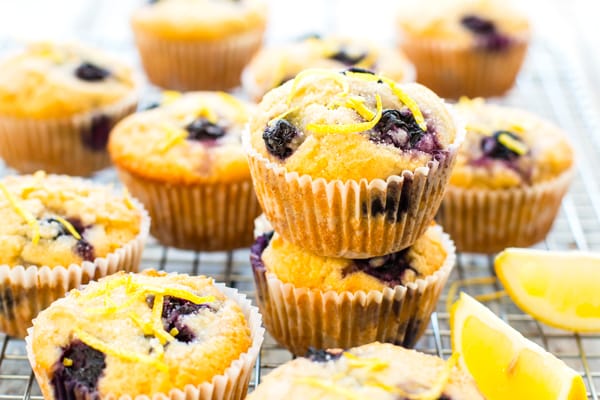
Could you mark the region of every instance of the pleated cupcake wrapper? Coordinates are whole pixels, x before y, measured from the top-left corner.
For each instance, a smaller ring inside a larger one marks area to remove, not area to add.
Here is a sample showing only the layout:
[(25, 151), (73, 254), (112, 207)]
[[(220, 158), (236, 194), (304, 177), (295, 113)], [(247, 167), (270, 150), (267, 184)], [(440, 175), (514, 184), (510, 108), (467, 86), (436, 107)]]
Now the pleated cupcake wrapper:
[(574, 167), (552, 180), (529, 187), (502, 190), (466, 189), (449, 186), (437, 217), (438, 221), (451, 236), (459, 252), (493, 253), (501, 251), (507, 247), (527, 247), (539, 242), (546, 237), (560, 208), (562, 199), (568, 190), (574, 174)]
[[(187, 385), (182, 389), (173, 388), (167, 393), (157, 393), (149, 396), (145, 395), (132, 396), (128, 395), (117, 396), (109, 394), (99, 396), (100, 399), (131, 400), (241, 400), (246, 397), (250, 378), (264, 339), (264, 329), (262, 325), (262, 318), (257, 307), (252, 304), (245, 294), (239, 293), (237, 289), (230, 288), (221, 283), (214, 284), (226, 297), (235, 301), (240, 307), (247, 321), (252, 341), (248, 350), (241, 354), (239, 358), (233, 361), (223, 374), (213, 377), (212, 381), (203, 383), (199, 385)], [(27, 355), (45, 400), (56, 400), (50, 381), (52, 377), (37, 364), (32, 347), (33, 328), (28, 328), (26, 340)], [(82, 399), (98, 399), (98, 397), (91, 396), (87, 393), (78, 393), (75, 398)]]
[(454, 143), (448, 147), (447, 154), (441, 161), (430, 161), (426, 167), (420, 167), (413, 171), (406, 170), (385, 180), (337, 180), (313, 179), (309, 176), (287, 171), (284, 167), (270, 161), (256, 151), (251, 145), (248, 131), (244, 132), (244, 145), (249, 157), (249, 163), (258, 199), (264, 212), (276, 231), (285, 239), (309, 251), (322, 256), (353, 258), (367, 258), (396, 252), (413, 244), (426, 230), (439, 208), (456, 156), (458, 148), (464, 137), (462, 124)]
[(225, 90), (239, 86), (242, 70), (262, 44), (265, 29), (261, 27), (250, 31), (213, 40), (187, 40), (163, 39), (140, 30), (135, 31), (136, 42), (144, 68), (149, 79), (152, 83), (166, 89), (174, 89), (183, 91), (196, 90)]
[(146, 206), (153, 220), (151, 232), (162, 244), (179, 248), (200, 251), (218, 251), (229, 250), (250, 245), (253, 239), (253, 221), (261, 212), (252, 184), (251, 180), (226, 183), (169, 184), (140, 177), (121, 168), (117, 167), (121, 180), (132, 194)]
[[(84, 143), (83, 137), (90, 137), (94, 125), (107, 123), (112, 127), (120, 120), (135, 111), (138, 99), (137, 92), (133, 92), (130, 96), (114, 104), (103, 107), (88, 113), (77, 114), (70, 117), (46, 119), (22, 118), (17, 118), (4, 115), (0, 115), (0, 155), (8, 165), (21, 173), (32, 173), (39, 170), (43, 170), (49, 173), (65, 174), (80, 176), (87, 176), (110, 165), (110, 158), (106, 149), (93, 149)], [(106, 118), (108, 122), (102, 120)]]
[(320, 349), (333, 348), (348, 348), (377, 341), (392, 343), (406, 347), (413, 347), (428, 326), (431, 314), (435, 309), (437, 302), (455, 262), (455, 251), (454, 244), (447, 234), (442, 234), (442, 243), (447, 255), (444, 264), (433, 274), (403, 286), (376, 291), (343, 292), (327, 291), (299, 287), (281, 281), (272, 273), (254, 269), (254, 275), (257, 291), (257, 301), (264, 319), (264, 326), (277, 342), (296, 355), (301, 356), (305, 355), (309, 347)]
[(417, 73), (419, 82), (429, 87), (440, 96), (446, 98), (457, 98), (461, 96), (476, 97), (489, 97), (502, 95), (513, 86), (526, 54), (529, 40), (528, 34), (513, 38), (514, 42), (506, 50), (494, 51), (476, 48), (471, 42), (462, 44), (455, 44), (445, 41), (407, 38), (401, 45), (402, 50), (407, 54), (417, 67)]
[(131, 199), (142, 215), (139, 232), (135, 238), (113, 252), (103, 257), (99, 257), (92, 261), (84, 261), (80, 264), (53, 267), (45, 266), (18, 266), (0, 265), (0, 331), (4, 332), (10, 336), (21, 338), (25, 337), (27, 329), (39, 312), (45, 309), (54, 301), (62, 297), (70, 290), (78, 287), (89, 282), (119, 271), (137, 272), (150, 227), (150, 217), (142, 205), (136, 199)]

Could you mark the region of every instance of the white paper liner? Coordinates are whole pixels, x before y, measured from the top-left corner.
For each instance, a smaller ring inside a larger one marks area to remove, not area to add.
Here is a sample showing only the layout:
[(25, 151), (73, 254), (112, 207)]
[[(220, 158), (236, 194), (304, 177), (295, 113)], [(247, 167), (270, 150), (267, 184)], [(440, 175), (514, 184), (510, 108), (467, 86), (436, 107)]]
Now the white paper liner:
[[(385, 180), (379, 179), (354, 181), (315, 179), (307, 175), (300, 176), (297, 172), (288, 172), (285, 167), (270, 161), (253, 148), (250, 141), (250, 134), (248, 126), (242, 135), (243, 145), (249, 157), (249, 165), (258, 199), (264, 212), (276, 231), (286, 240), (320, 256), (352, 258), (367, 258), (396, 252), (411, 245), (423, 234), (433, 219), (441, 203), (459, 147), (465, 135), (464, 124), (451, 112), (457, 129), (455, 141), (447, 149), (447, 156), (440, 162), (435, 160), (413, 171), (404, 170), (401, 175), (394, 175)], [(383, 211), (379, 212), (372, 211), (376, 207)]]
[(137, 272), (150, 227), (150, 217), (142, 204), (132, 198), (132, 202), (141, 213), (140, 229), (136, 237), (113, 252), (103, 257), (98, 257), (93, 261), (84, 261), (80, 264), (53, 267), (45, 266), (16, 266), (0, 265), (0, 284), (2, 288), (0, 295), (0, 331), (4, 332), (10, 336), (21, 338), (25, 337), (27, 329), (39, 312), (46, 308), (55, 300), (62, 297), (70, 290), (78, 287), (89, 282), (119, 271)]
[[(381, 291), (336, 292), (297, 287), (292, 284), (282, 282), (274, 274), (254, 269), (254, 275), (257, 291), (257, 301), (264, 319), (264, 326), (277, 342), (299, 357), (305, 355), (309, 347), (320, 349), (335, 348), (348, 348), (377, 341), (393, 343), (405, 347), (413, 347), (422, 335), (429, 324), (431, 314), (435, 309), (437, 302), (455, 262), (455, 247), (448, 234), (442, 233), (442, 245), (448, 256), (442, 266), (433, 274), (409, 283), (405, 286), (388, 287)], [(434, 227), (442, 232), (440, 226)]]
[[(236, 289), (230, 288), (221, 282), (214, 285), (227, 297), (235, 301), (240, 307), (245, 317), (249, 327), (252, 341), (249, 349), (245, 352), (226, 369), (223, 374), (213, 377), (212, 382), (205, 382), (199, 385), (187, 385), (182, 389), (171, 389), (168, 394), (164, 393), (156, 393), (151, 396), (143, 395), (135, 396), (134, 400), (240, 400), (246, 398), (250, 377), (264, 339), (264, 329), (262, 325), (262, 318), (257, 307), (252, 305), (250, 300)], [(29, 328), (25, 339), (28, 358), (40, 387), (46, 400), (51, 400), (55, 398), (47, 371), (42, 371), (37, 365), (32, 347), (32, 340), (33, 328)], [(132, 396), (126, 395), (118, 397), (113, 395), (99, 396), (104, 399), (132, 400)]]
[(249, 246), (253, 239), (253, 221), (261, 212), (250, 178), (246, 181), (188, 184), (168, 184), (162, 181), (155, 181), (137, 176), (117, 166), (120, 179), (132, 194), (146, 206), (153, 220), (151, 232), (163, 245), (198, 251), (222, 251)]
[(140, 30), (134, 30), (136, 42), (144, 69), (150, 81), (154, 84), (166, 89), (174, 89), (183, 91), (198, 90), (222, 90), (231, 89), (238, 86), (243, 69), (263, 43), (264, 27), (261, 26), (247, 32), (226, 36), (213, 40), (187, 40), (163, 39)]
[(555, 179), (528, 187), (501, 190), (465, 189), (449, 185), (436, 219), (441, 223), (454, 240), (459, 252), (493, 253), (501, 251), (508, 247), (528, 247), (544, 239), (550, 230), (560, 208), (561, 202), (573, 179), (575, 169), (573, 166)]
[(122, 119), (135, 111), (138, 99), (137, 89), (132, 89), (132, 93), (122, 100), (116, 103), (101, 107), (92, 111), (62, 118), (35, 119), (31, 118), (16, 118), (5, 115), (0, 116), (0, 155), (8, 165), (21, 173), (32, 173), (39, 170), (43, 170), (50, 173), (87, 176), (110, 165), (110, 158), (106, 149), (93, 150), (82, 142), (82, 132), (90, 132), (95, 120), (103, 116), (109, 118), (111, 127)]

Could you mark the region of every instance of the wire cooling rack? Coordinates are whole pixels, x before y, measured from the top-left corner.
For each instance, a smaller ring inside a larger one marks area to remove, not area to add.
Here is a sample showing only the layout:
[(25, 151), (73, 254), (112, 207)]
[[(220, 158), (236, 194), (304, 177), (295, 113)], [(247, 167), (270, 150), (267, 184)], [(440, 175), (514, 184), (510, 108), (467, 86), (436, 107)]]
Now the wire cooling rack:
[[(571, 134), (577, 151), (578, 168), (576, 179), (562, 205), (561, 211), (549, 236), (537, 247), (551, 249), (600, 250), (600, 157), (600, 121), (592, 106), (592, 92), (585, 85), (582, 75), (547, 44), (539, 43), (533, 46), (515, 89), (500, 102), (529, 109), (556, 122)], [(519, 331), (563, 360), (583, 376), (590, 399), (597, 400), (600, 392), (600, 335), (573, 334), (548, 327), (521, 313), (506, 296), (486, 303), (489, 307)], [(209, 275), (247, 294), (254, 300), (255, 293), (247, 249), (224, 253), (198, 253), (163, 247), (151, 238), (143, 255), (142, 268), (153, 268), (184, 273)], [(30, 369), (25, 353), (24, 342), (0, 334), (0, 399), (42, 399), (41, 394)], [(445, 357), (451, 353), (450, 345), (449, 316), (446, 309), (447, 292), (443, 294), (428, 330), (417, 346), (423, 351)], [(459, 254), (457, 265), (451, 276), (449, 284), (471, 278), (493, 277), (493, 258), (479, 255)], [(290, 353), (280, 347), (268, 334), (250, 384), (252, 389), (261, 377), (280, 364), (291, 359)], [(487, 279), (488, 284), (460, 287), (472, 295), (492, 293), (501, 290), (499, 284)], [(115, 175), (110, 172), (102, 175), (102, 180), (113, 180)], [(0, 164), (0, 175), (8, 173)]]

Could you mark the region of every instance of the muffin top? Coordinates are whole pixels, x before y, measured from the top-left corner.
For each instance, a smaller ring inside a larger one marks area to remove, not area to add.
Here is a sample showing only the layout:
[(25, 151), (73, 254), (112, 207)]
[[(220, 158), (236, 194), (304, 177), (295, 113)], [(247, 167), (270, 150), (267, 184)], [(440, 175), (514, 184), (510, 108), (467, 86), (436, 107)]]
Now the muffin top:
[(29, 45), (21, 52), (3, 60), (0, 64), (0, 114), (23, 118), (59, 118), (96, 110), (100, 107), (107, 106), (136, 95), (136, 84), (132, 70), (121, 62), (99, 51), (76, 44), (34, 43)]
[(264, 48), (257, 53), (249, 65), (244, 80), (245, 87), (256, 100), (260, 100), (267, 91), (295, 77), (298, 73), (307, 68), (324, 68), (338, 70), (350, 67), (357, 67), (362, 68), (380, 73), (398, 82), (414, 81), (415, 75), (414, 67), (399, 50), (383, 47), (362, 40), (337, 37), (320, 38), (319, 36), (311, 36), (299, 41), (276, 47)]
[(473, 44), (478, 47), (489, 50), (501, 50), (509, 46), (515, 38), (528, 37), (530, 29), (528, 18), (517, 9), (510, 6), (506, 1), (494, 0), (428, 0), (413, 3), (412, 6), (406, 6), (399, 11), (398, 22), (402, 34), (412, 38), (431, 39), (449, 41), (453, 43)]
[(416, 84), (397, 84), (391, 79), (363, 70), (352, 69), (339, 72), (323, 69), (308, 69), (300, 73), (292, 80), (266, 93), (250, 121), (250, 141), (252, 149), (276, 165), (284, 166), (287, 171), (328, 180), (386, 179), (393, 175), (399, 175), (405, 170), (413, 171), (417, 168), (426, 166), (431, 161), (441, 161), (447, 156), (449, 147), (454, 145), (458, 138), (456, 124), (442, 100), (424, 86)]
[(270, 232), (260, 235), (252, 249), (252, 265), (257, 269), (263, 269), (273, 274), (284, 283), (290, 283), (295, 286), (326, 291), (332, 290), (339, 293), (347, 291), (354, 292), (375, 290), (380, 291), (387, 287), (394, 287), (398, 285), (404, 285), (432, 274), (442, 267), (448, 258), (448, 250), (444, 244), (443, 232), (439, 226), (431, 226), (412, 246), (399, 252), (366, 259), (353, 259), (324, 257), (313, 254), (281, 238), (277, 233)]
[(203, 39), (219, 39), (226, 35), (242, 33), (258, 28), (264, 28), (266, 24), (267, 8), (264, 0), (157, 0), (145, 5), (134, 12), (131, 21), (134, 28), (165, 39), (180, 39), (184, 40)]
[(68, 388), (75, 384), (82, 385), (93, 396), (99, 394), (103, 399), (108, 394), (123, 396), (152, 395), (159, 392), (166, 393), (173, 388), (183, 389), (188, 384), (196, 385), (212, 380), (213, 376), (221, 374), (251, 346), (250, 329), (238, 304), (224, 295), (214, 286), (211, 278), (200, 276), (193, 277), (150, 270), (139, 274), (116, 274), (89, 284), (82, 290), (72, 290), (67, 297), (55, 302), (34, 320), (31, 342), (37, 365), (47, 373), (56, 393), (56, 383), (60, 382)]
[(146, 212), (138, 208), (127, 195), (117, 195), (110, 187), (93, 184), (81, 179), (37, 173), (33, 175), (8, 177), (0, 181), (0, 218), (3, 222), (0, 226), (0, 265), (17, 266), (67, 266), (93, 260), (98, 257), (104, 257), (131, 241), (140, 233)]
[(564, 133), (556, 126), (528, 112), (517, 109), (488, 104), (481, 99), (470, 100), (462, 99), (454, 108), (466, 122), (467, 132), (465, 141), (460, 149), (455, 167), (451, 175), (450, 184), (457, 187), (472, 188), (503, 189), (515, 187), (524, 187), (544, 182), (555, 178), (573, 166), (573, 150)]
[(120, 122), (111, 132), (108, 148), (114, 163), (130, 172), (146, 178), (185, 183), (210, 182), (235, 182), (249, 179), (250, 175), (246, 157), (241, 145), (241, 133), (247, 121), (251, 106), (223, 92), (193, 92), (182, 95), (175, 92), (167, 92), (162, 104), (158, 107), (131, 115)]
[(384, 344), (376, 342), (345, 351), (339, 350), (321, 350), (309, 352), (306, 358), (298, 358), (279, 367), (267, 375), (257, 389), (248, 396), (247, 400), (274, 399), (302, 400), (307, 399), (339, 400), (356, 399), (388, 400), (407, 399), (421, 399), (484, 400), (471, 377), (457, 368), (455, 356), (446, 362), (439, 358), (389, 344)]

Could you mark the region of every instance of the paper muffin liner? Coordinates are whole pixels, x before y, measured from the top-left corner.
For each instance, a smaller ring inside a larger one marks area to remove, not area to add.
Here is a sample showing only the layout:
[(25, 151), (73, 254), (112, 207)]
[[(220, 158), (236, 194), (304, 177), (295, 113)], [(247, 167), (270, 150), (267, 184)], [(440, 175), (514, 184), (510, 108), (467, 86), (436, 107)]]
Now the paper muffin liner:
[(440, 96), (446, 98), (457, 98), (461, 96), (476, 97), (489, 97), (502, 95), (512, 88), (525, 57), (529, 41), (529, 35), (512, 36), (513, 43), (505, 49), (496, 51), (477, 48), (471, 43), (458, 43), (429, 39), (406, 38), (401, 44), (401, 49), (406, 53), (417, 68), (418, 81), (430, 88)]
[(68, 266), (19, 266), (0, 265), (0, 286), (2, 290), (0, 294), (0, 330), (10, 336), (21, 338), (25, 337), (27, 329), (37, 315), (54, 301), (62, 297), (70, 290), (97, 279), (120, 271), (137, 272), (150, 227), (150, 218), (143, 205), (134, 199), (130, 199), (142, 214), (139, 232), (136, 237), (113, 252), (103, 257), (98, 257), (93, 261), (84, 261), (80, 264), (72, 264)]
[[(246, 397), (250, 378), (264, 339), (264, 329), (262, 325), (262, 318), (257, 307), (252, 305), (250, 300), (236, 289), (230, 288), (221, 283), (216, 283), (215, 286), (227, 297), (235, 301), (240, 307), (247, 321), (252, 341), (248, 350), (240, 355), (221, 375), (217, 375), (209, 382), (205, 382), (199, 385), (187, 385), (182, 389), (173, 388), (167, 393), (156, 393), (150, 396), (142, 395), (133, 397), (128, 395), (119, 396), (111, 395), (99, 396), (100, 399), (137, 400), (241, 400)], [(45, 371), (37, 364), (32, 347), (33, 328), (27, 329), (26, 345), (27, 355), (45, 400), (56, 400), (50, 380), (49, 371)], [(82, 393), (80, 395), (83, 400), (91, 396)]]
[(244, 181), (188, 184), (170, 184), (166, 182), (150, 180), (129, 172), (117, 166), (120, 179), (132, 194), (146, 206), (152, 219), (151, 233), (164, 245), (196, 251), (223, 251), (249, 246), (253, 239), (253, 221), (261, 212), (250, 178)]
[(367, 258), (396, 252), (411, 245), (424, 233), (438, 210), (455, 161), (458, 148), (464, 137), (464, 127), (459, 123), (455, 142), (449, 146), (444, 156), (435, 159), (413, 171), (406, 170), (385, 180), (327, 180), (287, 171), (285, 167), (270, 161), (255, 150), (250, 143), (250, 134), (247, 129), (243, 135), (244, 146), (249, 157), (249, 164), (257, 196), (264, 212), (276, 231), (286, 240), (320, 256), (354, 258)]
[(544, 239), (550, 230), (560, 207), (562, 199), (567, 192), (574, 175), (574, 166), (554, 179), (528, 187), (500, 190), (466, 189), (449, 185), (436, 219), (451, 236), (459, 252), (493, 253), (501, 251), (508, 247), (528, 247), (537, 243)]
[(284, 283), (272, 273), (267, 272), (261, 258), (262, 251), (265, 245), (258, 244), (251, 249), (251, 260), (257, 292), (257, 301), (267, 330), (277, 342), (297, 356), (305, 355), (309, 347), (320, 349), (333, 348), (348, 348), (377, 341), (393, 343), (408, 348), (413, 347), (426, 330), (441, 293), (455, 262), (455, 246), (447, 234), (442, 233), (442, 244), (447, 256), (443, 264), (436, 272), (422, 279), (392, 288), (387, 287), (381, 291), (339, 292), (297, 287), (290, 283)]
[(49, 173), (64, 174), (79, 176), (87, 176), (110, 165), (110, 159), (106, 147), (110, 130), (119, 121), (135, 111), (138, 99), (137, 91), (133, 90), (131, 95), (116, 103), (102, 107), (92, 111), (62, 118), (49, 118), (45, 119), (21, 118), (0, 115), (0, 155), (8, 165), (21, 173), (32, 173), (39, 170), (43, 170)]
[(212, 40), (187, 40), (163, 39), (139, 29), (134, 29), (136, 42), (144, 69), (150, 81), (154, 84), (166, 89), (174, 89), (183, 91), (200, 90), (222, 90), (231, 89), (240, 85), (240, 77), (243, 69), (263, 43), (264, 27), (258, 28), (239, 34), (225, 36)]

